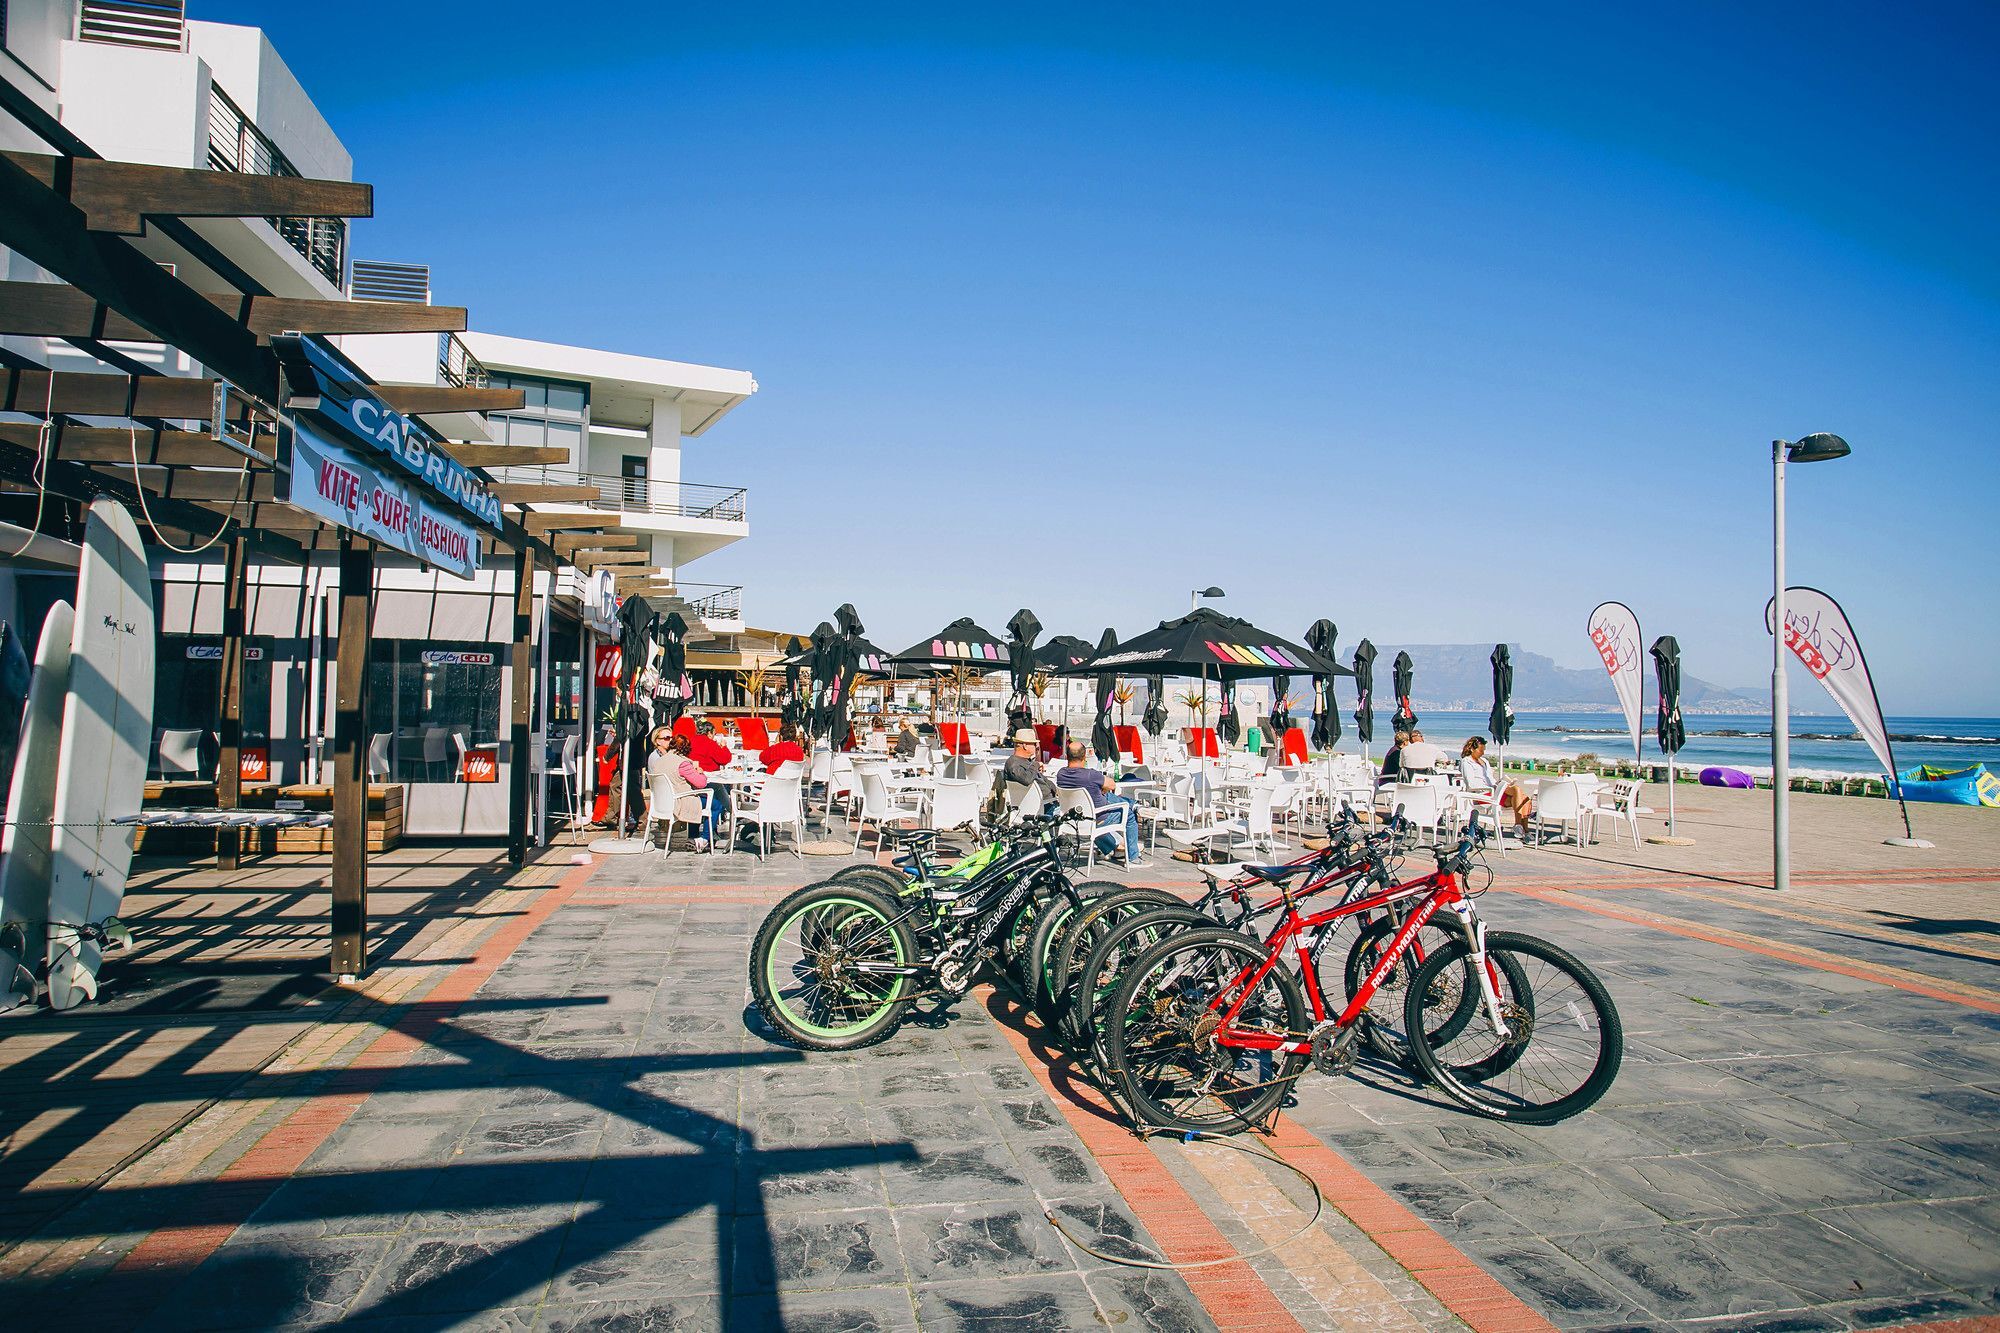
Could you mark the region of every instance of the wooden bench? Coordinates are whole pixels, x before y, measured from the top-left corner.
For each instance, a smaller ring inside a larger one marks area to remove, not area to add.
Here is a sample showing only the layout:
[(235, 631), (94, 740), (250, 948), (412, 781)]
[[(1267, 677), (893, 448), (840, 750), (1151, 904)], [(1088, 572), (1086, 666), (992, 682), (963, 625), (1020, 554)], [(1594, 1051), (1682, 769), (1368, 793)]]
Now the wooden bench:
[[(367, 851), (380, 852), (398, 847), (404, 835), (404, 786), (400, 784), (371, 784), (367, 790)], [(331, 853), (332, 827), (245, 829), (239, 835), (243, 855)], [(135, 830), (135, 852), (147, 855), (210, 855), (216, 851), (215, 829), (155, 826)], [(332, 811), (332, 786), (319, 784), (244, 783), (239, 806), (244, 809), (276, 809), (278, 800), (299, 801), (307, 811)], [(144, 808), (205, 808), (216, 806), (216, 788), (212, 782), (147, 782), (145, 790)]]

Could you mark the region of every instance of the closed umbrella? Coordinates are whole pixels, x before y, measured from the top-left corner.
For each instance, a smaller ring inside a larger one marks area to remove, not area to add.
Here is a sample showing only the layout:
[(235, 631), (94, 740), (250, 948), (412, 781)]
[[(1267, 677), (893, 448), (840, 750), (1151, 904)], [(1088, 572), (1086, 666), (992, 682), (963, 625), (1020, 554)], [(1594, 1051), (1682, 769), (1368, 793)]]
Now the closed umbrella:
[[(1315, 673), (1313, 677), (1315, 704), (1311, 741), (1314, 748), (1324, 751), (1331, 749), (1340, 739), (1341, 729), (1331, 677)], [(1337, 628), (1331, 620), (1319, 619), (1306, 632), (1306, 644), (1328, 660), (1334, 657)]]
[(1169, 717), (1164, 697), (1165, 685), (1164, 676), (1154, 675), (1145, 678), (1147, 693), (1147, 705), (1140, 722), (1151, 736), (1158, 737), (1163, 733)]
[(1513, 713), (1510, 703), (1513, 681), (1513, 672), (1508, 644), (1502, 643), (1496, 645), (1490, 657), (1492, 669), (1493, 704), (1488, 720), (1493, 742), (1496, 747), (1510, 743)]
[(1290, 675), (1279, 672), (1272, 677), (1273, 704), (1270, 716), (1270, 723), (1276, 741), (1281, 747), (1285, 733), (1291, 728), (1291, 719), (1287, 699), (1290, 683)]
[(1225, 744), (1234, 745), (1241, 735), (1241, 726), (1235, 698), (1235, 682), (1225, 679), (1221, 684), (1222, 696), (1220, 714), (1217, 724), (1217, 732)]
[(1371, 641), (1364, 638), (1358, 646), (1352, 659), (1357, 697), (1355, 717), (1357, 738), (1364, 748), (1373, 740), (1373, 669), (1377, 651)]
[(846, 747), (850, 733), (853, 684), (861, 664), (860, 646), (867, 643), (862, 636), (864, 628), (852, 604), (843, 604), (835, 612), (835, 623), (839, 630), (837, 686), (832, 703), (829, 732), (832, 749), (839, 750)]
[(1392, 672), (1393, 691), (1397, 702), (1397, 710), (1394, 719), (1396, 729), (1406, 731), (1415, 727), (1417, 719), (1410, 707), (1410, 697), (1413, 675), (1413, 663), (1407, 651), (1399, 651), (1393, 663)]
[[(1096, 712), (1091, 738), (1093, 752), (1100, 761), (1108, 764), (1116, 759), (1118, 753), (1111, 718), (1118, 677), (1116, 671), (1102, 671), (1097, 674), (1094, 681)], [(1101, 658), (1111, 654), (1117, 649), (1117, 637), (1108, 627), (1101, 637), (1095, 656)]]
[(837, 696), (841, 655), (839, 632), (831, 622), (821, 621), (811, 634), (810, 670), (812, 678), (811, 700), (806, 719), (808, 731), (814, 737), (824, 735), (831, 721), (831, 700)]
[(655, 725), (672, 725), (681, 715), (688, 703), (690, 681), (687, 676), (685, 643), (688, 626), (678, 611), (671, 611), (656, 621), (655, 638), (662, 650), (659, 671), (662, 688), (654, 719)]
[(1007, 646), (1011, 691), (1009, 700), (1007, 729), (1010, 733), (1033, 724), (1033, 712), (1029, 704), (1029, 678), (1035, 670), (1034, 644), (1043, 627), (1029, 609), (1022, 608), (1008, 621), (1009, 640)]
[(1674, 636), (1660, 636), (1649, 650), (1654, 660), (1658, 691), (1657, 741), (1668, 760), (1668, 810), (1667, 836), (1675, 837), (1674, 757), (1686, 741), (1680, 703), (1681, 681), (1680, 650)]

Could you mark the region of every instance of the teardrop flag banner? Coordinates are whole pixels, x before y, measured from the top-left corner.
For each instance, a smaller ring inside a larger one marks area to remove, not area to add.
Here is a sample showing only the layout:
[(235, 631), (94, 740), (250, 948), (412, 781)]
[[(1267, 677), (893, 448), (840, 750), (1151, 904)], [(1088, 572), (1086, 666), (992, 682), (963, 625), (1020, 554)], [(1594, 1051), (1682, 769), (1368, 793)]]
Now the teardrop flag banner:
[(1620, 602), (1606, 602), (1593, 609), (1588, 622), (1588, 634), (1611, 679), (1627, 721), (1636, 759), (1640, 758), (1642, 669), (1645, 652), (1637, 616), (1630, 608)]
[[(1799, 586), (1786, 589), (1785, 644), (1837, 702), (1892, 778), (1896, 774), (1893, 753), (1878, 699), (1858, 639), (1841, 607), (1831, 596), (1815, 588)], [(1771, 631), (1772, 603), (1768, 598), (1764, 616), (1767, 632)]]

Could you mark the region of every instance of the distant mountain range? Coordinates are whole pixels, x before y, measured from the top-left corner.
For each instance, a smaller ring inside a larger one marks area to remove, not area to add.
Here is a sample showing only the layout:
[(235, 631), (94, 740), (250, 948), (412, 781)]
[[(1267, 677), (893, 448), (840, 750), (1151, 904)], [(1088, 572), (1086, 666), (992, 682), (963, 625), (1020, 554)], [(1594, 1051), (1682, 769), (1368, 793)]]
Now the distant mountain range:
[[(1377, 645), (1376, 686), (1379, 714), (1384, 703), (1391, 709), (1392, 663), (1398, 651), (1408, 651), (1414, 663), (1412, 706), (1417, 709), (1486, 711), (1492, 703), (1490, 644)], [(1608, 674), (1600, 669), (1562, 668), (1552, 658), (1509, 644), (1514, 673), (1513, 708), (1517, 711), (1618, 711), (1618, 702)], [(1683, 674), (1682, 711), (1693, 713), (1761, 713), (1769, 710), (1769, 690), (1731, 689)], [(1651, 711), (1655, 698), (1653, 669), (1649, 658), (1643, 672), (1645, 705)], [(1351, 662), (1352, 644), (1338, 649), (1341, 662)]]

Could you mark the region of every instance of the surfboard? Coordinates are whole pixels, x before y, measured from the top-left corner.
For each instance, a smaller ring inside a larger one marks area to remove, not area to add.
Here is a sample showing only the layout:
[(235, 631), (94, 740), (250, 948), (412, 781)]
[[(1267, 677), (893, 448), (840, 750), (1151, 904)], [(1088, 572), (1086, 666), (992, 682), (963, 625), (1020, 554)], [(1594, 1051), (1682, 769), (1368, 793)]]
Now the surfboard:
[(85, 927), (100, 925), (118, 912), (130, 866), (135, 830), (109, 821), (140, 812), (150, 747), (154, 689), (155, 625), (150, 574), (136, 525), (122, 505), (101, 497), (89, 509), (79, 571), (68, 698), (61, 725), (60, 756), (54, 794), (52, 857), (48, 905), (48, 993), (51, 1007), (63, 1011), (94, 997), (103, 946)]
[(69, 685), (74, 614), (68, 602), (58, 601), (48, 611), (35, 657), (13, 770), (4, 832), (0, 832), (0, 1012), (33, 999), (37, 989), (33, 973), (45, 954), (51, 863), (52, 817), (63, 711)]

